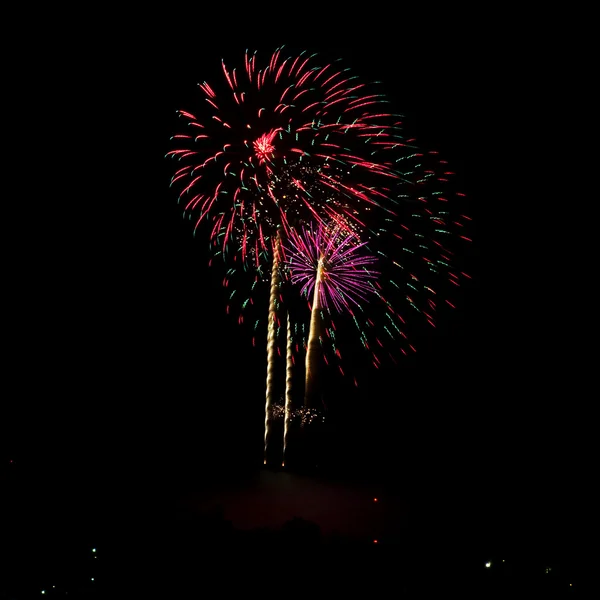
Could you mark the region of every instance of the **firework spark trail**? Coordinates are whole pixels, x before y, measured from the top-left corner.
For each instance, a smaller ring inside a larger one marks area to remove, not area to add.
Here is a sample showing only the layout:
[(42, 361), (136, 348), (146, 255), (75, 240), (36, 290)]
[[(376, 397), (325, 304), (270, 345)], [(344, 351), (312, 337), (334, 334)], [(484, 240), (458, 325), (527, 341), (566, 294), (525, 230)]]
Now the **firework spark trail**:
[(273, 251), (273, 266), (271, 272), (271, 279), (267, 347), (267, 367), (266, 390), (265, 413), (264, 452), (264, 463), (267, 464), (268, 458), (268, 450), (271, 434), (274, 386), (274, 372), (275, 368), (274, 364), (276, 352), (277, 308), (277, 297), (279, 290), (280, 280), (279, 257), (279, 238), (276, 238)]
[(311, 316), (308, 342), (305, 360), (305, 381), (304, 404), (304, 408), (314, 408), (316, 391), (317, 377), (317, 372), (319, 367), (320, 333), (320, 318), (319, 313), (321, 309), (321, 289), (323, 278), (323, 257), (319, 256), (318, 263), (314, 279), (314, 290), (312, 302)]
[(305, 385), (304, 408), (314, 408), (318, 382), (318, 370), (320, 365), (322, 317), (322, 309), (330, 305), (337, 311), (351, 311), (351, 304), (359, 306), (359, 300), (368, 300), (369, 294), (375, 291), (371, 283), (379, 276), (378, 272), (370, 268), (376, 261), (375, 257), (365, 254), (362, 250), (366, 243), (361, 241), (340, 222), (336, 221), (330, 224), (320, 223), (317, 227), (302, 228), (300, 232), (291, 231), (287, 243), (283, 248), (284, 262), (290, 273), (290, 279), (293, 284), (302, 284), (301, 294), (308, 296), (312, 294), (310, 328), (305, 360)]
[(286, 356), (286, 381), (285, 400), (284, 423), (283, 459), (282, 466), (285, 466), (286, 455), (289, 442), (289, 428), (291, 423), (293, 407), (292, 389), (293, 373), (293, 342), (290, 317), (288, 312), (287, 317), (287, 333)]

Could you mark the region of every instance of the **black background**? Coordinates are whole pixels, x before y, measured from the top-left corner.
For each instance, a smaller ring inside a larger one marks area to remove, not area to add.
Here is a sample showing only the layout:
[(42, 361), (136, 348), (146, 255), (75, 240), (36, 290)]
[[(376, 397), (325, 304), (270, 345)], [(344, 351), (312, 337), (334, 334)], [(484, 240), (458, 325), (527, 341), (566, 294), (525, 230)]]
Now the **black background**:
[(509, 524), (574, 535), (583, 519), (587, 482), (583, 417), (586, 398), (581, 377), (569, 288), (570, 236), (561, 190), (537, 188), (550, 182), (552, 167), (541, 160), (528, 121), (527, 84), (532, 82), (525, 58), (518, 69), (500, 41), (486, 39), (485, 32), (459, 28), (415, 29), (407, 22), (383, 28), (381, 16), (372, 22), (344, 24), (324, 17), (295, 28), (286, 21), (254, 14), (250, 20), (182, 14), (172, 21), (116, 20), (92, 36), (86, 27), (63, 40), (36, 47), (35, 60), (11, 71), (5, 220), (4, 395), (1, 424), (5, 458), (26, 465), (50, 487), (52, 478), (93, 489), (139, 491), (158, 481), (163, 488), (183, 478), (255, 463), (262, 449), (265, 358), (224, 310), (220, 275), (207, 267), (206, 243), (193, 237), (169, 186), (172, 167), (165, 158), (176, 121), (175, 111), (194, 101), (197, 82), (220, 76), (220, 58), (241, 64), (246, 46), (267, 54), (283, 42), (347, 57), (358, 74), (384, 81), (384, 87), (415, 129), (418, 141), (445, 154), (463, 179), (474, 221), (473, 250), (467, 258), (473, 278), (455, 315), (423, 340), (421, 352), (396, 371), (370, 380), (367, 395), (348, 403), (329, 451), (345, 472), (383, 478), (391, 486), (411, 485), (428, 509), (434, 504), (476, 523), (485, 515), (497, 530)]

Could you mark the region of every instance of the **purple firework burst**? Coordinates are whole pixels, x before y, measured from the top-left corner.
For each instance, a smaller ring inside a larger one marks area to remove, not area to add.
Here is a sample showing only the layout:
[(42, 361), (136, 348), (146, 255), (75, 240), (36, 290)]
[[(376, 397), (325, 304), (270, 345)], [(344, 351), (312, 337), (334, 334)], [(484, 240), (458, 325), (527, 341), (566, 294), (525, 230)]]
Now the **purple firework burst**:
[(367, 242), (361, 242), (353, 232), (338, 223), (327, 223), (321, 222), (315, 226), (301, 227), (300, 231), (292, 230), (284, 247), (285, 263), (290, 273), (291, 283), (301, 285), (301, 294), (310, 297), (318, 286), (318, 304), (322, 307), (333, 307), (337, 312), (351, 311), (351, 304), (358, 306), (360, 301), (368, 300), (369, 294), (375, 291), (372, 283), (380, 274), (371, 267), (376, 263), (376, 258), (362, 251)]

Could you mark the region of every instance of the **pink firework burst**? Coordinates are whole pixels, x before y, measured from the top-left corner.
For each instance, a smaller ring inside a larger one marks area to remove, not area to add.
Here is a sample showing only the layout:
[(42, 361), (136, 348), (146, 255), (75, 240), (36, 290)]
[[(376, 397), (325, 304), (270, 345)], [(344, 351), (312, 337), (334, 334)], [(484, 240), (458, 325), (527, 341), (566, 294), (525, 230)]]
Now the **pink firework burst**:
[(203, 99), (198, 112), (178, 111), (185, 124), (184, 131), (172, 138), (178, 146), (166, 154), (181, 163), (172, 178), (172, 186), (179, 187), (185, 214), (195, 214), (196, 225), (211, 220), (210, 237), (218, 251), (239, 253), (243, 262), (255, 267), (260, 264), (260, 254), (272, 252), (270, 240), (279, 225), (285, 228), (301, 219), (318, 221), (334, 214), (342, 214), (357, 227), (362, 227), (361, 212), (378, 207), (385, 213), (393, 213), (395, 201), (390, 185), (401, 178), (394, 161), (398, 149), (407, 145), (401, 134), (399, 118), (385, 110), (386, 99), (337, 63), (319, 62), (317, 55), (303, 52), (289, 57), (280, 48), (261, 66), (256, 54), (246, 53), (242, 70), (232, 69), (222, 63), (223, 81), (219, 89), (206, 82), (199, 84)]
[[(205, 230), (211, 245), (211, 257), (223, 258), (228, 269), (222, 283), (228, 288), (227, 311), (240, 310), (236, 318), (254, 328), (253, 345), (266, 335), (265, 315), (252, 310), (269, 304), (276, 323), (275, 340), (284, 328), (283, 297), (291, 304), (287, 285), (270, 274), (280, 269), (273, 250), (278, 237), (294, 263), (284, 265), (309, 294), (310, 279), (309, 250), (315, 239), (302, 241), (303, 226), (314, 235), (332, 223), (344, 223), (345, 232), (336, 234), (335, 242), (349, 251), (357, 245), (354, 255), (377, 257), (378, 277), (369, 276), (375, 263), (364, 265), (361, 279), (347, 289), (324, 280), (320, 293), (333, 295), (323, 299), (323, 344), (332, 359), (339, 358), (346, 330), (359, 331), (357, 338), (377, 368), (415, 350), (411, 338), (420, 326), (435, 327), (443, 312), (452, 307), (467, 276), (462, 259), (470, 237), (464, 194), (456, 189), (453, 168), (435, 151), (423, 150), (404, 131), (403, 117), (388, 109), (389, 101), (376, 84), (363, 82), (339, 61), (330, 62), (308, 52), (290, 53), (280, 47), (260, 63), (257, 53), (246, 52), (238, 69), (222, 63), (217, 83), (199, 83), (199, 102), (193, 109), (179, 111), (181, 131), (172, 137), (173, 148), (167, 155), (176, 165), (171, 185), (176, 190), (185, 215)], [(306, 347), (308, 334), (300, 317), (291, 324), (297, 350)], [(344, 355), (358, 356), (353, 349)]]
[(376, 257), (362, 252), (367, 242), (361, 242), (354, 233), (335, 222), (328, 224), (322, 222), (315, 226), (302, 226), (301, 231), (291, 230), (285, 248), (285, 263), (290, 272), (291, 284), (299, 284), (301, 288), (300, 293), (310, 298), (318, 285), (319, 306), (323, 307), (332, 306), (337, 312), (351, 311), (352, 305), (359, 306), (361, 301), (368, 302), (370, 294), (374, 293), (373, 281), (378, 278), (379, 272), (371, 268), (376, 262)]

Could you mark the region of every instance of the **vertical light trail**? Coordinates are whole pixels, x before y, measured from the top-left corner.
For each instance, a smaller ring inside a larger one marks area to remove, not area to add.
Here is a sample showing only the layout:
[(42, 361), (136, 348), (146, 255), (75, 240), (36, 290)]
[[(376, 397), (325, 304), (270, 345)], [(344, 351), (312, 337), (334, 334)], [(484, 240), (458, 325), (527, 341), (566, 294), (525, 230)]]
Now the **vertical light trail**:
[(286, 379), (285, 402), (284, 427), (283, 461), (281, 466), (285, 466), (286, 452), (289, 439), (289, 427), (291, 419), (292, 407), (292, 388), (293, 366), (293, 349), (290, 318), (288, 312), (287, 317), (287, 338), (286, 361)]
[(307, 346), (305, 365), (305, 383), (304, 408), (313, 408), (316, 384), (320, 345), (319, 339), (321, 302), (320, 304), (321, 287), (324, 267), (323, 254), (319, 258), (317, 272), (314, 287), (309, 336)]
[(279, 265), (279, 253), (280, 235), (278, 231), (276, 239), (273, 245), (273, 255), (270, 294), (268, 324), (267, 351), (267, 367), (266, 390), (265, 417), (264, 448), (264, 464), (267, 464), (267, 454), (271, 431), (273, 399), (274, 365), (276, 350), (276, 337), (277, 295), (280, 282)]

